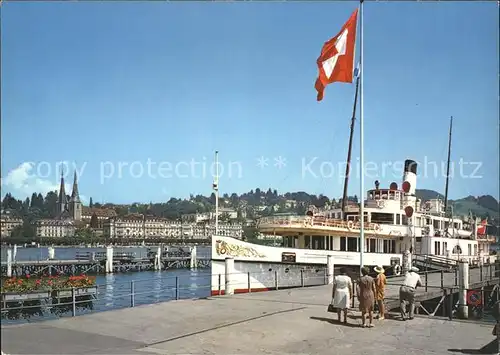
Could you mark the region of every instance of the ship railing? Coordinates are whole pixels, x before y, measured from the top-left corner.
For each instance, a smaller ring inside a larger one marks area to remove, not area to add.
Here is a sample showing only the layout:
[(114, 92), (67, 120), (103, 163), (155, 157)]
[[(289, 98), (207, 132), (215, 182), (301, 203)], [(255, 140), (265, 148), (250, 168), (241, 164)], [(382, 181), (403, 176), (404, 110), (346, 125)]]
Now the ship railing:
[[(323, 217), (299, 216), (289, 216), (287, 217), (264, 217), (260, 219), (257, 226), (273, 225), (284, 226), (293, 226), (300, 225), (306, 227), (310, 227), (314, 226), (321, 227), (328, 227), (352, 230), (360, 230), (360, 225), (359, 221), (345, 221), (340, 219), (336, 219)], [(380, 227), (378, 224), (374, 223), (365, 222), (364, 228), (368, 230), (376, 230)]]
[[(99, 311), (106, 311), (174, 300), (189, 299), (202, 299), (211, 297), (215, 288), (225, 290), (225, 281), (218, 284), (212, 285), (214, 280), (220, 280), (225, 274), (213, 274), (201, 272), (194, 272), (179, 276), (162, 276), (124, 281), (100, 282), (93, 286), (80, 287), (52, 290), (34, 290), (28, 293), (8, 292), (1, 292), (0, 308), (2, 323), (9, 323), (27, 320), (33, 321), (87, 314)], [(328, 281), (327, 268), (319, 267), (315, 269), (303, 269), (297, 277), (288, 277), (286, 273), (270, 270), (255, 272), (238, 272), (230, 273), (231, 279), (230, 284), (232, 288), (241, 292), (249, 292), (262, 291), (257, 285), (262, 284), (266, 290), (278, 290), (282, 288), (291, 288), (326, 285)]]

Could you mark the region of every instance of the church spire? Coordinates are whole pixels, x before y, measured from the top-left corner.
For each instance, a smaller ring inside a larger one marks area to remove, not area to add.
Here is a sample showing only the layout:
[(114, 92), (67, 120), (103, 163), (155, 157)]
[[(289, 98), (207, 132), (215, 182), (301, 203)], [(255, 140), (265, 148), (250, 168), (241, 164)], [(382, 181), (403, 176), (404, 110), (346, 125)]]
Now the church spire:
[(71, 198), (71, 202), (75, 202), (80, 203), (80, 200), (78, 188), (77, 174), (75, 170), (74, 174), (74, 178), (73, 187)]
[(57, 205), (57, 212), (60, 214), (64, 212), (67, 208), (67, 196), (65, 191), (64, 172), (65, 171), (61, 170), (61, 176), (59, 193)]

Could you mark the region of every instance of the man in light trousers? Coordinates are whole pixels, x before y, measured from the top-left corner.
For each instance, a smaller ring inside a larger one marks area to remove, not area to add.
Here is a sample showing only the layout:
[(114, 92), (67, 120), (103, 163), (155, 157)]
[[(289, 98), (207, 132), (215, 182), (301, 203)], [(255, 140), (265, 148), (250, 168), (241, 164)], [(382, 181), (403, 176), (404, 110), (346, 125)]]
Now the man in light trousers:
[[(400, 288), (399, 293), (401, 317), (404, 322), (407, 319), (411, 320), (414, 318), (415, 298), (415, 294), (417, 286), (422, 286), (421, 280), (418, 274), (419, 269), (413, 266), (410, 271), (405, 274), (405, 278), (403, 284)], [(410, 308), (407, 316), (406, 308), (408, 304)]]

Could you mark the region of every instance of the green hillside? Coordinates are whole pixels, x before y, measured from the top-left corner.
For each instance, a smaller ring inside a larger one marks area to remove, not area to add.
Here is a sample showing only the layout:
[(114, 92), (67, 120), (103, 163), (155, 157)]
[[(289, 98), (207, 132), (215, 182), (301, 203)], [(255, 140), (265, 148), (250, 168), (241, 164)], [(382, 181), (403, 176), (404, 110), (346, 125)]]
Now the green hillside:
[[(478, 197), (470, 196), (463, 198), (449, 201), (450, 205), (453, 206), (453, 211), (455, 215), (467, 215), (471, 213), (482, 218), (487, 218), (491, 221), (499, 221), (499, 203), (495, 198), (490, 195), (484, 195)], [(440, 199), (444, 199), (443, 195), (433, 190), (421, 189), (417, 189), (416, 192), (417, 197), (425, 201), (438, 198)]]

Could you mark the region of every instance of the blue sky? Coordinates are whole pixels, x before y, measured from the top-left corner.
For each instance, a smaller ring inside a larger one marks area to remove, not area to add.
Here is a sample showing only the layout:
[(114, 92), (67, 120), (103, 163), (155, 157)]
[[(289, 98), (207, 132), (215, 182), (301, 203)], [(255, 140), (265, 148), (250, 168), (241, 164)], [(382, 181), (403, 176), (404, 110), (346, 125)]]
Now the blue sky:
[[(334, 84), (327, 87), (324, 100), (318, 104), (314, 84), (317, 74), (316, 60), (325, 41), (336, 35), (357, 4), (340, 2), (207, 3), (173, 2), (47, 2), (33, 3), (10, 2), (2, 4), (2, 190), (23, 197), (35, 189), (48, 190), (57, 184), (56, 163), (66, 160), (81, 172), (80, 193), (101, 202), (164, 201), (172, 197), (187, 197), (191, 193), (211, 194), (211, 172), (189, 162), (204, 162), (210, 167), (214, 150), (219, 150), (223, 171), (220, 182), (221, 192), (243, 192), (257, 187), (340, 196), (355, 85)], [(401, 183), (401, 162), (410, 157), (420, 162), (418, 187), (443, 191), (449, 117), (455, 116), (451, 159), (458, 165), (450, 186), (450, 197), (487, 194), (498, 196), (498, 11), (496, 2), (411, 3), (366, 3), (364, 17), (364, 77), (365, 161), (371, 164), (366, 189), (378, 178), (384, 186), (393, 181)], [(356, 123), (353, 160), (359, 156), (359, 127)], [(359, 178), (352, 176), (349, 192), (359, 195)], [(269, 166), (257, 167), (257, 157), (266, 157)], [(273, 165), (280, 156), (286, 160), (281, 169)], [(437, 177), (434, 173), (433, 161), (438, 163)], [(466, 162), (460, 174), (458, 161)]]

